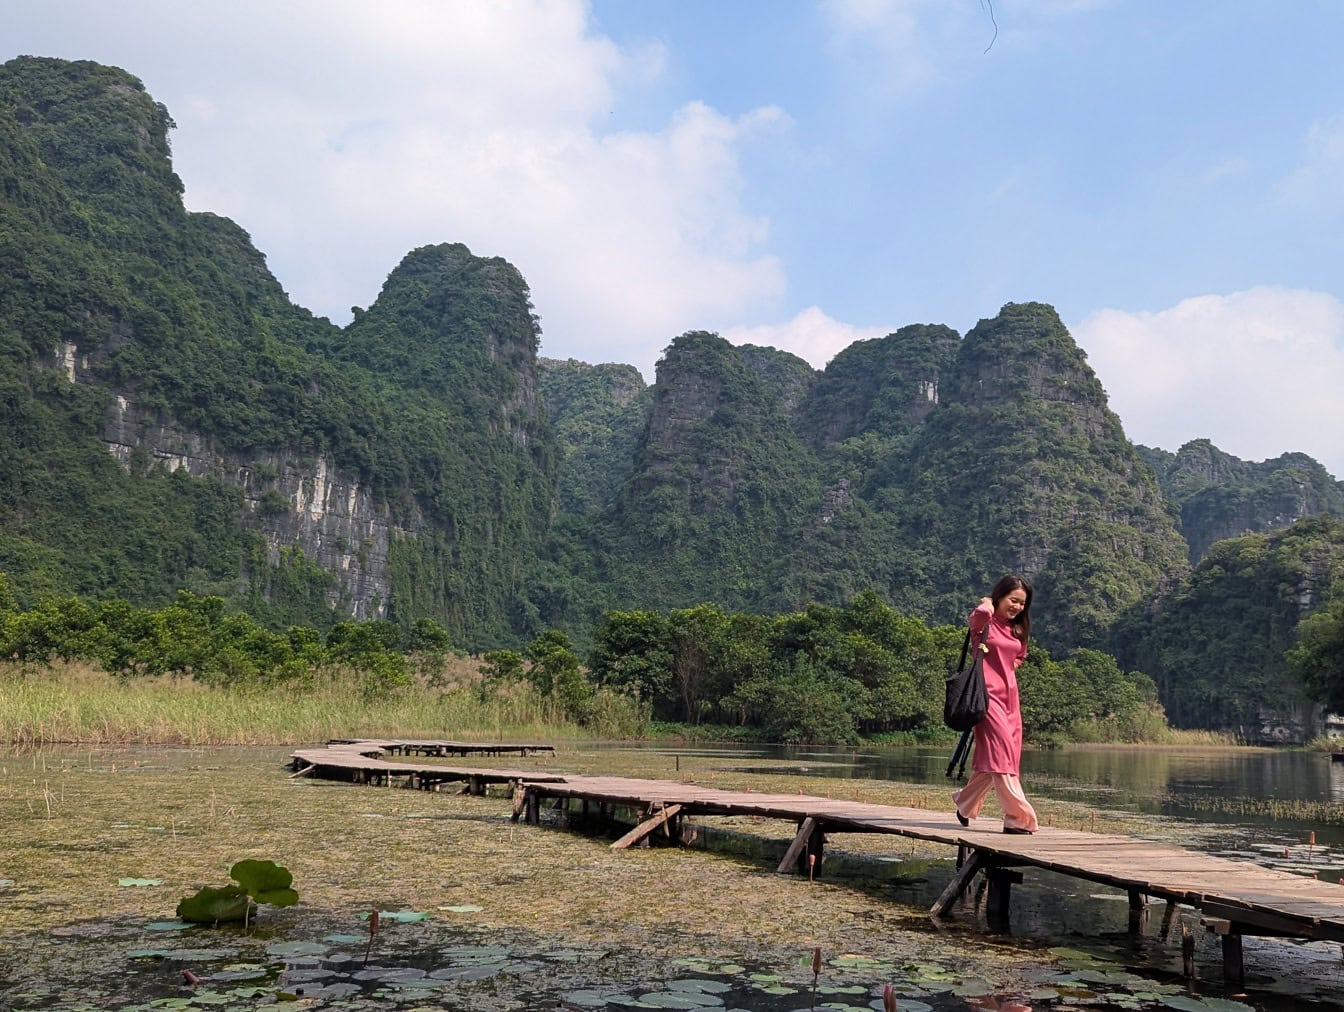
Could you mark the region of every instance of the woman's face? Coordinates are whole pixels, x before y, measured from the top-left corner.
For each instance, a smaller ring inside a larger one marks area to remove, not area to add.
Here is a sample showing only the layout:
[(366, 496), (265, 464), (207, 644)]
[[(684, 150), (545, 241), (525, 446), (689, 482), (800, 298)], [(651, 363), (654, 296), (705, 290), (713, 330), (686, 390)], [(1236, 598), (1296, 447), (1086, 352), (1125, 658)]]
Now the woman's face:
[(1025, 590), (1019, 587), (1012, 590), (1005, 596), (999, 600), (995, 610), (996, 615), (1003, 620), (1011, 621), (1017, 617), (1027, 605), (1027, 595)]

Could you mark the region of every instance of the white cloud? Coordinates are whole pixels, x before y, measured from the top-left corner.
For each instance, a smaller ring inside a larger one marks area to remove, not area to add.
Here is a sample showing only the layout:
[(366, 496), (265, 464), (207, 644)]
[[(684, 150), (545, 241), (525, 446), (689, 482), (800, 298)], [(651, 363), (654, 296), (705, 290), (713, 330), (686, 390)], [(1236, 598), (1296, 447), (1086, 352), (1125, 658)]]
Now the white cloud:
[(1340, 193), (1344, 186), (1344, 115), (1329, 120), (1312, 124), (1305, 139), (1305, 151), (1302, 161), (1277, 187), (1278, 195), (1288, 203), (1303, 207), (1315, 215), (1328, 208), (1341, 207)]
[(1246, 460), (1264, 460), (1292, 450), (1309, 453), (1338, 478), (1344, 477), (1344, 402), (1338, 392), (1344, 388), (1344, 302), (1325, 292), (1259, 287), (1226, 295), (1208, 295), (1187, 299), (1164, 311), (1132, 313), (1107, 308), (1070, 328), (1106, 389), (1112, 405), (1133, 441), (1174, 451), (1190, 439), (1206, 437), (1224, 451)]
[(630, 362), (650, 369), (660, 349), (679, 333), (775, 306), (785, 287), (783, 266), (768, 251), (769, 222), (746, 207), (739, 159), (747, 145), (766, 142), (788, 122), (776, 107), (722, 112), (692, 100), (657, 129), (619, 134), (608, 126), (625, 88), (642, 88), (665, 71), (666, 54), (657, 43), (626, 51), (595, 31), (583, 0), (492, 0), (488, 3), (394, 0), (373, 5), (361, 0), (243, 0), (225, 5), (182, 4), (176, 0), (131, 0), (133, 11), (94, 0), (68, 0), (59, 19), (30, 12), (16, 29), (25, 51), (118, 64), (138, 76), (175, 117), (174, 160), (190, 208), (225, 214), (247, 229), (294, 301), (343, 323), (351, 305), (367, 306), (406, 251), (428, 243), (464, 242), (478, 255), (505, 257), (523, 272), (542, 320), (544, 354)]
[(818, 307), (812, 306), (797, 314), (793, 319), (778, 325), (745, 326), (729, 328), (720, 335), (734, 345), (751, 344), (785, 350), (801, 357), (815, 368), (822, 369), (836, 354), (857, 341), (883, 337), (893, 332), (896, 327), (859, 327), (832, 319)]

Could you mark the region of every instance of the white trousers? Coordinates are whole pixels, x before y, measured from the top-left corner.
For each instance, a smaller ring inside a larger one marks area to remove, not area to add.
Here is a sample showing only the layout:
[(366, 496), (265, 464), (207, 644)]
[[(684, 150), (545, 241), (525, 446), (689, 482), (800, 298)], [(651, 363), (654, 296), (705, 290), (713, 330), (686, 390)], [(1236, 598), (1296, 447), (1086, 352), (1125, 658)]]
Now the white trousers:
[(1002, 809), (1004, 827), (1035, 832), (1038, 827), (1036, 812), (1026, 798), (1018, 776), (1004, 773), (974, 772), (964, 786), (952, 796), (959, 813), (968, 820), (977, 818), (983, 803), (991, 789), (995, 791)]

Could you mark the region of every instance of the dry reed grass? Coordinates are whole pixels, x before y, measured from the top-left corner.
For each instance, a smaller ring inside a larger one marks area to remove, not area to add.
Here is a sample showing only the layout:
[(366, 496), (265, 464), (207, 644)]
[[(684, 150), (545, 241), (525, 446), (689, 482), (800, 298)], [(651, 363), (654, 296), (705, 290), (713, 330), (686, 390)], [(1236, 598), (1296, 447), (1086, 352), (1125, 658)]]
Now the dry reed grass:
[(472, 674), (461, 660), (408, 688), (369, 699), (356, 675), (339, 669), (322, 672), (309, 687), (218, 688), (179, 677), (118, 679), (89, 664), (57, 662), (50, 666), (0, 664), (0, 745), (32, 747), (48, 743), (113, 744), (144, 743), (199, 746), (288, 744), (357, 736), (427, 737), (481, 740), (583, 737), (582, 729), (565, 720), (558, 708), (524, 684), (510, 684), (488, 694), (479, 692), (479, 674)]

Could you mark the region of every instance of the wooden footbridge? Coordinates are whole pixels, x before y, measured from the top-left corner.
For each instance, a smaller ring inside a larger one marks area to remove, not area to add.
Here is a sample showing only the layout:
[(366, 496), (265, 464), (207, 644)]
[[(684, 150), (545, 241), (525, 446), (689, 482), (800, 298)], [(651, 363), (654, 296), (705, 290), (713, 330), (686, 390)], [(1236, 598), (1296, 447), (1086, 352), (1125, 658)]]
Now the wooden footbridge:
[[(1010, 887), (1023, 881), (1023, 868), (1038, 868), (1120, 889), (1128, 893), (1131, 929), (1138, 929), (1151, 900), (1166, 900), (1162, 932), (1169, 936), (1178, 904), (1200, 910), (1206, 927), (1222, 936), (1224, 972), (1230, 984), (1243, 983), (1241, 936), (1255, 935), (1344, 942), (1344, 885), (1134, 838), (1046, 827), (1031, 835), (1004, 834), (999, 820), (981, 819), (962, 829), (952, 813), (798, 795), (728, 791), (671, 781), (386, 763), (357, 753), (362, 744), (294, 753), (295, 764), (309, 764), (304, 773), (349, 777), (350, 764), (364, 763), (372, 782), (389, 782), (393, 775), (405, 776), (409, 785), (436, 789), (444, 780), (468, 781), (467, 789), (482, 794), (485, 783), (508, 783), (513, 791), (514, 818), (539, 825), (544, 804), (573, 813), (575, 804), (613, 819), (619, 811), (634, 812), (635, 827), (610, 846), (616, 850), (653, 841), (688, 842), (694, 837), (693, 817), (753, 816), (791, 821), (799, 827), (777, 870), (820, 875), (827, 836), (843, 833), (880, 833), (944, 844), (957, 849), (957, 870), (929, 912), (936, 921), (951, 914), (979, 875), (987, 919), (1006, 922)], [(318, 758), (333, 750), (343, 754), (323, 765)]]
[(498, 755), (504, 752), (516, 752), (524, 756), (537, 752), (554, 753), (554, 746), (369, 739), (332, 740), (326, 748), (300, 750), (292, 753), (293, 777), (310, 776), (367, 784), (391, 786), (394, 778), (402, 778), (406, 786), (428, 790), (440, 790), (445, 783), (464, 783), (464, 793), (483, 795), (488, 784), (506, 784), (515, 789), (524, 778), (537, 783), (564, 780), (563, 775), (532, 771), (507, 770), (407, 761), (394, 761), (381, 758), (387, 754), (413, 754), (435, 756), (469, 755)]

